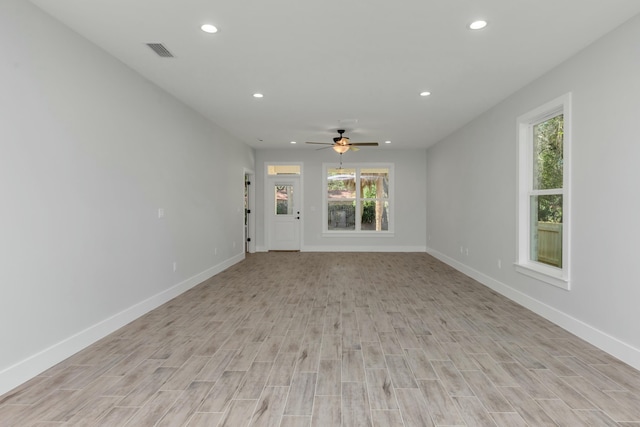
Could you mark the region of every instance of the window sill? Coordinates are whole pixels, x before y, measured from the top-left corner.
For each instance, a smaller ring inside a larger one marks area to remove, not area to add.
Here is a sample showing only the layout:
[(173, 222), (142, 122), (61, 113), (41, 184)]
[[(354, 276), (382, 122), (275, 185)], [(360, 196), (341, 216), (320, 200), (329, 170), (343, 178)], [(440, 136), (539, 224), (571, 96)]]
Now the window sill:
[(339, 237), (347, 237), (351, 238), (358, 237), (362, 237), (366, 238), (373, 237), (383, 237), (387, 238), (396, 236), (393, 232), (389, 231), (323, 231), (322, 237)]
[(530, 277), (565, 290), (570, 290), (570, 284), (569, 280), (562, 277), (562, 270), (539, 264), (532, 264), (516, 263), (514, 265), (517, 272)]

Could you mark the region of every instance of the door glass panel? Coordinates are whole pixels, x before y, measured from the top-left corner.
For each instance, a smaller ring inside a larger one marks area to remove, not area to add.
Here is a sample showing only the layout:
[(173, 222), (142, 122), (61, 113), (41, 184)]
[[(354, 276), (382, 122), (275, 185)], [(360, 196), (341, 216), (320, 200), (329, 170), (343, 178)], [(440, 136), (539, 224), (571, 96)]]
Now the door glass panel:
[(294, 200), (293, 185), (280, 185), (276, 184), (274, 187), (275, 207), (275, 215), (292, 215), (294, 207)]

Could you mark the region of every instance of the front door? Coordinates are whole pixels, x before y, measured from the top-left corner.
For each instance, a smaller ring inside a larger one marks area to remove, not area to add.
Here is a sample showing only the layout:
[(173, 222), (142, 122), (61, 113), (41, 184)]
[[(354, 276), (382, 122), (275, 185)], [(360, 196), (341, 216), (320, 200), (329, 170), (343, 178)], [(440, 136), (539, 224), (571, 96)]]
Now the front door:
[(276, 177), (270, 180), (268, 196), (270, 200), (269, 215), (269, 250), (295, 251), (300, 250), (301, 198), (299, 178), (286, 177), (288, 178)]

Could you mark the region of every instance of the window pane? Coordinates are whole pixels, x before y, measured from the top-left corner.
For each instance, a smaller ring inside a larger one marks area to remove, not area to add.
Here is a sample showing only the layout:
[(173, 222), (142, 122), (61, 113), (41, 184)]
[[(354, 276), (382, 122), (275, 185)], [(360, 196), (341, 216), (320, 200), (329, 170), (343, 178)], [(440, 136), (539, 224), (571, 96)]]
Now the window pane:
[(348, 202), (344, 201), (335, 202), (331, 200), (328, 204), (328, 230), (355, 230), (355, 201)]
[(561, 114), (538, 124), (533, 127), (533, 189), (559, 189), (563, 187), (563, 136), (564, 116)]
[(301, 169), (300, 165), (268, 165), (267, 168), (268, 175), (272, 176), (275, 175), (301, 175)]
[(285, 185), (287, 186), (275, 185), (275, 190), (274, 195), (275, 197), (276, 215), (293, 215), (293, 186)]
[(388, 231), (388, 221), (389, 217), (388, 210), (389, 206), (388, 202), (379, 200), (377, 201), (362, 201), (361, 224), (361, 229), (369, 231)]
[(360, 175), (361, 183), (361, 197), (371, 199), (384, 199), (388, 198), (389, 174), (389, 170), (386, 168), (363, 168)]
[(562, 195), (545, 195), (543, 196), (531, 196), (530, 200), (531, 214), (531, 245), (530, 252), (532, 261), (548, 264), (557, 267), (562, 268), (562, 230), (563, 222), (562, 207), (563, 199)]
[(354, 199), (356, 196), (356, 190), (355, 177), (356, 179), (355, 169), (328, 169), (327, 183), (328, 193), (328, 197), (330, 200), (343, 199)]

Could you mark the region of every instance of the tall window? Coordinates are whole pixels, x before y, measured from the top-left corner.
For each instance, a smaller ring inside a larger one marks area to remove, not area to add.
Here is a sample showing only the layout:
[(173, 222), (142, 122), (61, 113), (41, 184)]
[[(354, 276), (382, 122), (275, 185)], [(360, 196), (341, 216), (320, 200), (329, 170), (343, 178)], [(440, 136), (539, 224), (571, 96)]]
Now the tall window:
[(520, 272), (569, 290), (568, 248), (569, 238), (568, 218), (569, 204), (569, 167), (570, 129), (570, 93), (518, 118), (519, 136), (519, 244), (517, 268)]
[(360, 232), (365, 233), (388, 232), (392, 230), (390, 223), (390, 196), (391, 192), (390, 187), (392, 171), (391, 165), (367, 165), (336, 168), (325, 165), (325, 176), (326, 224), (325, 231), (334, 232)]

